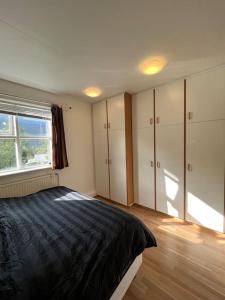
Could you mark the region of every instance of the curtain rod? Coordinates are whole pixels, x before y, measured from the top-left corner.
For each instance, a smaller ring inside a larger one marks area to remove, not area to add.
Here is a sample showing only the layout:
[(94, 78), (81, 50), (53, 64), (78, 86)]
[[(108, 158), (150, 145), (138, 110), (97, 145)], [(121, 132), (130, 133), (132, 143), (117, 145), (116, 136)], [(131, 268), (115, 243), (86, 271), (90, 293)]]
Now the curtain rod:
[[(36, 103), (41, 105), (45, 105), (46, 106), (51, 107), (51, 105), (52, 103), (36, 100), (29, 98), (22, 97), (10, 94), (0, 93), (0, 98), (1, 96), (5, 97), (3, 96), (9, 97), (13, 97), (13, 98), (27, 101), (31, 103)], [(73, 108), (70, 106), (67, 107), (67, 105), (65, 105), (66, 107), (65, 109), (64, 105), (60, 105), (63, 109), (64, 110), (70, 110)]]

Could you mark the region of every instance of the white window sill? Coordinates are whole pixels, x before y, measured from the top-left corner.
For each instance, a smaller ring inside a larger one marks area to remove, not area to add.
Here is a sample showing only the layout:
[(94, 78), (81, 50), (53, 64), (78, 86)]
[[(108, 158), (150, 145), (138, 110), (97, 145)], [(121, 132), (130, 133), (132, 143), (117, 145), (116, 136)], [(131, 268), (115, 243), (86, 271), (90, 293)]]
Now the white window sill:
[(31, 172), (43, 170), (48, 170), (46, 169), (52, 170), (52, 166), (46, 165), (48, 166), (44, 166), (40, 167), (41, 166), (34, 168), (30, 168), (26, 169), (16, 170), (5, 172), (0, 172), (0, 177), (11, 176), (19, 174)]

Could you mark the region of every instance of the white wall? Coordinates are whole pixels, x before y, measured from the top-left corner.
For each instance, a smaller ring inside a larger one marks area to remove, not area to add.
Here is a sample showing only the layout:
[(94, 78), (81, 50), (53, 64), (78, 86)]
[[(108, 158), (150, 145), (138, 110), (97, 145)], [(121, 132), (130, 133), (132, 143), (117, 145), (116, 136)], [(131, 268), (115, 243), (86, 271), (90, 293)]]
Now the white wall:
[[(64, 185), (80, 192), (90, 194), (95, 194), (94, 166), (93, 153), (92, 121), (91, 104), (81, 101), (83, 97), (62, 96), (51, 93), (49, 93), (0, 79), (0, 93), (9, 94), (21, 97), (30, 98), (34, 100), (47, 102), (62, 105), (67, 105), (72, 107), (72, 109), (64, 112), (64, 121), (69, 167), (57, 172), (59, 176), (60, 185)], [(37, 176), (51, 172), (51, 168), (46, 170), (42, 170), (14, 175), (8, 175), (0, 178), (0, 184), (33, 176)]]

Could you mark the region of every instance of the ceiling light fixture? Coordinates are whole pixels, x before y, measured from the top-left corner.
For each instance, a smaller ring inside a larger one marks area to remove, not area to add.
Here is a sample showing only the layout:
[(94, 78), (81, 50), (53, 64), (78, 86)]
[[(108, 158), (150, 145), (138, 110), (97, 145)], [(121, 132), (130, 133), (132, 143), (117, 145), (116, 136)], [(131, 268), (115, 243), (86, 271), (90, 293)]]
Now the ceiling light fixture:
[(140, 72), (146, 75), (153, 75), (158, 73), (166, 66), (167, 62), (165, 58), (163, 57), (157, 56), (159, 57), (151, 57), (144, 60), (139, 64), (139, 68)]
[(86, 93), (84, 94), (90, 97), (94, 97), (93, 98), (100, 96), (102, 94), (102, 90), (100, 88), (96, 87), (89, 87), (87, 88), (82, 92)]

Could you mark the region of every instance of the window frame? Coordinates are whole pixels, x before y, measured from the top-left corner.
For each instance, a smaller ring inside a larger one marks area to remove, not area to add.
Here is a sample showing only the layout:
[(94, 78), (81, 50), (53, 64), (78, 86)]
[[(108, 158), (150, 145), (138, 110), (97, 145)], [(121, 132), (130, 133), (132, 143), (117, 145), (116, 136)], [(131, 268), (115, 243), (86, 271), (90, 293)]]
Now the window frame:
[(10, 117), (9, 128), (9, 130), (12, 134), (11, 135), (7, 133), (3, 133), (5, 132), (1, 133), (0, 131), (0, 137), (11, 136), (13, 135), (14, 131), (13, 119), (13, 115), (7, 114), (9, 113), (0, 112), (0, 114), (5, 114), (5, 115)]
[[(0, 133), (0, 140), (14, 140), (15, 145), (16, 167), (14, 168), (4, 169), (0, 170), (0, 176), (1, 176), (26, 172), (31, 171), (39, 170), (48, 168), (52, 168), (52, 133), (51, 118), (43, 118), (30, 115), (23, 115), (23, 117), (25, 117), (35, 119), (44, 120), (48, 121), (48, 135), (46, 136), (31, 136), (33, 135), (25, 136), (20, 136), (19, 123), (19, 117), (21, 117), (21, 115), (17, 114), (12, 114), (9, 112), (3, 112), (1, 111), (0, 113), (3, 114), (7, 115), (11, 117), (11, 123), (10, 125), (12, 129), (12, 134), (11, 135), (5, 134)], [(29, 166), (24, 166), (22, 162), (21, 143), (22, 140), (44, 140), (48, 141), (48, 156), (50, 160), (50, 164), (44, 164)]]

